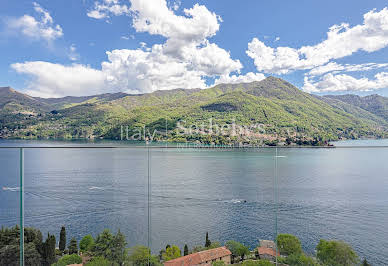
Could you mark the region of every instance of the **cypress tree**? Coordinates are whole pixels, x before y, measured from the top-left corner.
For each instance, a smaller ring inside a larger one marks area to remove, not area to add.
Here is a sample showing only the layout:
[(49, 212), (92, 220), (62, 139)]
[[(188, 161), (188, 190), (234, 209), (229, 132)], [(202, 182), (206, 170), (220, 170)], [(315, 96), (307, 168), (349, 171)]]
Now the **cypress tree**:
[(69, 250), (69, 255), (74, 254), (78, 254), (77, 240), (73, 237), (70, 241), (68, 248)]
[(55, 262), (55, 252), (56, 240), (54, 235), (50, 235), (49, 232), (46, 240), (43, 244), (43, 255), (42, 257), (43, 261), (43, 265), (50, 265)]
[(206, 236), (205, 247), (208, 247), (206, 248), (210, 247), (211, 243), (211, 241), (209, 239), (208, 232), (206, 232)]
[(187, 244), (185, 244), (184, 249), (184, 256), (187, 256), (189, 253)]
[(60, 232), (59, 249), (59, 250), (63, 253), (66, 248), (66, 231), (64, 226), (63, 225)]

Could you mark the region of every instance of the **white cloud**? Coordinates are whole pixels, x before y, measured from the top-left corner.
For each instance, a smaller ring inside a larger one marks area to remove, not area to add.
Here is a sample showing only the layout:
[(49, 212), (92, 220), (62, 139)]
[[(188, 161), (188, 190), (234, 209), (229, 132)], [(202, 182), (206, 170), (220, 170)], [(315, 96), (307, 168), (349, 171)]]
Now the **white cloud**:
[(261, 73), (257, 73), (249, 72), (247, 74), (243, 75), (225, 75), (221, 76), (215, 81), (215, 85), (225, 83), (229, 83), (233, 84), (240, 83), (247, 83), (255, 81), (260, 81), (264, 79), (265, 79), (265, 75)]
[(83, 65), (75, 64), (68, 66), (39, 61), (32, 62), (16, 63), (11, 65), (12, 68), (19, 73), (27, 74), (33, 78), (29, 83), (27, 93), (33, 96), (42, 97), (59, 97), (71, 95), (77, 96), (95, 94), (105, 92), (105, 76), (102, 72)]
[(123, 4), (120, 3), (119, 0), (104, 0), (102, 1), (98, 1), (94, 2), (94, 6), (87, 14), (89, 17), (97, 19), (109, 18), (111, 14), (112, 15), (118, 16), (120, 15), (129, 14), (129, 8), (127, 5)]
[(185, 16), (177, 16), (168, 6), (165, 0), (144, 1), (138, 0), (132, 0), (130, 9), (133, 15), (133, 26), (137, 32), (146, 32), (157, 35), (162, 35), (168, 39), (162, 44), (156, 44), (151, 47), (147, 47), (141, 43), (142, 49), (133, 50), (125, 49), (107, 52), (109, 62), (102, 62), (102, 71), (107, 74), (109, 85), (119, 87), (129, 92), (135, 93), (178, 88), (206, 88), (204, 77), (214, 77), (228, 75), (232, 72), (239, 72), (243, 65), (237, 60), (231, 59), (230, 53), (210, 42), (206, 39), (215, 35), (219, 28), (220, 19), (216, 14), (211, 12), (204, 6), (196, 4), (191, 9), (184, 9)]
[(31, 39), (36, 40), (44, 40), (50, 42), (58, 38), (63, 36), (63, 32), (60, 25), (54, 25), (54, 22), (49, 12), (44, 9), (38, 4), (34, 2), (34, 10), (40, 15), (37, 18), (29, 15), (24, 15), (18, 18), (11, 18), (7, 21), (7, 25), (9, 29), (19, 32), (25, 36)]
[(226, 76), (233, 72), (239, 72), (242, 66), (239, 60), (232, 60), (228, 52), (214, 44), (209, 42), (207, 38), (215, 35), (219, 28), (220, 19), (216, 14), (211, 12), (204, 6), (196, 4), (191, 9), (184, 9), (185, 16), (177, 16), (172, 9), (169, 9), (166, 0), (143, 1), (139, 0), (132, 0), (130, 9), (133, 15), (133, 26), (137, 32), (146, 32), (168, 38), (163, 44), (156, 44), (151, 47), (147, 47), (141, 43), (142, 49), (132, 50), (124, 49), (107, 52), (109, 62), (102, 62), (102, 71), (107, 74), (108, 80), (112, 86), (116, 86), (130, 92), (148, 92), (156, 90), (164, 90), (178, 88), (206, 88), (204, 77)]
[(248, 44), (247, 54), (253, 59), (258, 70), (268, 73), (273, 73), (284, 74), (295, 70), (304, 69), (309, 69), (326, 64), (331, 60), (345, 57), (359, 51), (372, 52), (376, 51), (388, 46), (388, 8), (385, 8), (380, 11), (373, 10), (365, 14), (363, 24), (351, 27), (347, 24), (335, 25), (330, 28), (327, 34), (327, 38), (319, 44), (312, 46), (304, 46), (297, 49), (289, 47), (280, 47), (274, 48), (267, 46), (259, 39), (255, 38)]
[(197, 88), (206, 86), (197, 70), (191, 70), (187, 67), (187, 63), (179, 60), (172, 60), (168, 57), (157, 53), (154, 47), (152, 52), (144, 51), (140, 49), (136, 50), (115, 50), (111, 52), (107, 52), (109, 62), (102, 62), (102, 70), (107, 76), (107, 81), (109, 85), (115, 88), (121, 88), (120, 90), (132, 93), (138, 93), (151, 92), (157, 90), (166, 90), (176, 88)]
[[(176, 15), (173, 9), (168, 7), (166, 0), (132, 0), (130, 10), (133, 20), (133, 27), (138, 32), (146, 32), (150, 34), (160, 35), (166, 38), (165, 42), (148, 47), (143, 43), (139, 49), (119, 49), (107, 52), (108, 60), (101, 63), (101, 70), (97, 70), (81, 65), (66, 66), (44, 62), (29, 62), (11, 65), (17, 72), (32, 75), (32, 81), (29, 85), (30, 91), (40, 95), (57, 96), (72, 94), (79, 95), (94, 93), (104, 90), (111, 91), (124, 91), (132, 93), (141, 93), (179, 88), (207, 88), (206, 77), (214, 78), (219, 81), (223, 80), (248, 82), (263, 79), (263, 74), (249, 73), (243, 76), (238, 76), (242, 67), (240, 61), (232, 59), (230, 53), (209, 40), (219, 29), (221, 18), (202, 5), (196, 4), (191, 8), (183, 10), (184, 15), (180, 16)], [(104, 0), (103, 5), (112, 5), (119, 4), (118, 0)]]
[(323, 76), (319, 81), (315, 82), (311, 80), (307, 77), (304, 78), (304, 83), (303, 90), (307, 92), (327, 92), (350, 91), (370, 91), (379, 89), (388, 88), (388, 72), (380, 72), (374, 76), (374, 79), (362, 78), (358, 79), (346, 74), (340, 74), (336, 75), (329, 73)]
[(72, 44), (69, 49), (69, 55), (68, 53), (69, 58), (71, 61), (75, 61), (79, 60), (79, 56), (80, 57), (76, 50), (76, 46), (73, 44)]
[(133, 27), (139, 32), (147, 32), (151, 34), (161, 35), (167, 38), (175, 40), (181, 40), (185, 42), (202, 42), (205, 38), (213, 36), (219, 29), (219, 16), (211, 12), (204, 5), (195, 4), (191, 9), (184, 9), (184, 14), (187, 16), (176, 16), (173, 11), (169, 9), (165, 0), (141, 1), (143, 0), (131, 0), (131, 7), (130, 9), (133, 13)]
[(313, 77), (322, 75), (326, 73), (332, 72), (336, 73), (341, 72), (351, 72), (364, 71), (368, 71), (381, 68), (386, 68), (388, 67), (388, 63), (375, 63), (353, 64), (339, 64), (335, 62), (331, 62), (323, 66), (315, 67), (306, 74)]

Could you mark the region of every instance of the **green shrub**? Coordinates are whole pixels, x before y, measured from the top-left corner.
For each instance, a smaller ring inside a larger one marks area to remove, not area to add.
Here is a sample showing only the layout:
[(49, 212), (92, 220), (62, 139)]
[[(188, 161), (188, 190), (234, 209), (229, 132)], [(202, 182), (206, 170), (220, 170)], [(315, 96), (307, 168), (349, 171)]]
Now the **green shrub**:
[(286, 255), (296, 254), (300, 254), (302, 253), (302, 249), (300, 240), (295, 236), (290, 234), (279, 234), (277, 237), (277, 243), (280, 253)]
[(242, 263), (242, 266), (273, 266), (273, 264), (267, 260), (247, 260)]
[(226, 266), (225, 262), (223, 261), (216, 261), (212, 263), (212, 266)]
[(90, 234), (83, 237), (79, 244), (80, 250), (82, 252), (92, 251), (94, 246), (94, 240), (93, 238)]
[(103, 257), (99, 256), (100, 257), (95, 257), (90, 261), (87, 263), (86, 262), (86, 266), (110, 266), (115, 265), (110, 261), (108, 260)]
[(70, 254), (72, 255), (66, 255), (60, 258), (57, 263), (52, 264), (52, 266), (64, 266), (74, 264), (78, 264), (82, 263), (82, 259), (79, 255), (75, 254)]
[(349, 244), (342, 241), (327, 241), (321, 239), (319, 243), (316, 248), (317, 252), (317, 258), (324, 264), (329, 266), (352, 265), (358, 265), (359, 261), (358, 262), (358, 257), (356, 253)]

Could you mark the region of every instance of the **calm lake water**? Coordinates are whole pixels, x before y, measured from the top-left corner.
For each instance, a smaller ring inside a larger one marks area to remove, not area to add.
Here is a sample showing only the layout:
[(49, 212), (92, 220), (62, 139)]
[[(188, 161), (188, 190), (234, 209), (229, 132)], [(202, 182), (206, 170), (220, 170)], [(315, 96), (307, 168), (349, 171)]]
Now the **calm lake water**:
[[(207, 230), (211, 240), (223, 242), (232, 238), (254, 248), (260, 239), (273, 239), (276, 233), (276, 199), (275, 194), (278, 190), (278, 209), (277, 224), (279, 233), (290, 233), (299, 237), (306, 252), (312, 255), (319, 239), (339, 239), (350, 243), (361, 257), (366, 257), (373, 265), (384, 265), (388, 251), (388, 148), (327, 148), (311, 149), (307, 148), (277, 149), (277, 171), (275, 167), (275, 148), (233, 151), (153, 148), (149, 150), (137, 147), (118, 149), (25, 149), (25, 225), (39, 228), (44, 234), (55, 233), (58, 239), (61, 225), (65, 225), (69, 240), (73, 236), (79, 240), (88, 233), (95, 235), (106, 227), (115, 232), (119, 229), (127, 236), (128, 245), (147, 244), (148, 232), (152, 237), (152, 249), (155, 254), (167, 244), (187, 245), (203, 245)], [(18, 223), (19, 215), (19, 180), (19, 159), (18, 150), (0, 149), (0, 225), (12, 226)], [(38, 142), (2, 141), (0, 146), (35, 145), (69, 145), (61, 142)], [(151, 227), (148, 228), (148, 169), (150, 169), (151, 191)], [(373, 145), (366, 141), (339, 142), (337, 146)], [(388, 141), (380, 140), (374, 145), (388, 145)], [(274, 177), (277, 172), (277, 183)]]

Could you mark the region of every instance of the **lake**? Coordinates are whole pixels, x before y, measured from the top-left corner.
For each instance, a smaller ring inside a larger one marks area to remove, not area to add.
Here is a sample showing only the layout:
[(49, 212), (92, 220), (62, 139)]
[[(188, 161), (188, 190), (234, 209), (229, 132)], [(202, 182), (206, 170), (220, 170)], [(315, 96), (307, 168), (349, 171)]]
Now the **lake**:
[[(166, 148), (160, 147), (150, 149), (125, 145), (117, 142), (101, 142), (106, 145), (122, 145), (123, 149), (25, 149), (25, 226), (37, 227), (45, 234), (54, 232), (58, 240), (61, 225), (65, 225), (68, 240), (73, 236), (79, 240), (85, 235), (90, 233), (94, 236), (106, 227), (115, 232), (119, 229), (126, 235), (129, 247), (138, 244), (146, 245), (149, 233), (153, 253), (157, 253), (168, 244), (177, 244), (183, 251), (183, 245), (188, 244), (189, 248), (204, 244), (206, 231), (211, 240), (223, 242), (233, 239), (254, 248), (260, 239), (273, 239), (276, 233), (276, 220), (278, 233), (290, 233), (300, 238), (304, 249), (308, 254), (313, 254), (320, 238), (343, 240), (351, 244), (361, 258), (365, 257), (374, 265), (384, 265), (388, 251), (388, 148), (371, 147), (341, 148), (271, 148), (226, 150)], [(16, 149), (0, 149), (0, 225), (12, 226), (18, 223), (19, 205), (19, 155)], [(0, 141), (0, 146), (37, 145), (69, 145), (69, 143), (55, 142)], [(369, 146), (388, 145), (388, 140), (339, 142), (337, 146)], [(150, 176), (151, 202), (148, 201), (148, 172)], [(151, 209), (151, 222), (148, 228), (148, 205)], [(86, 146), (99, 144), (80, 143)]]

